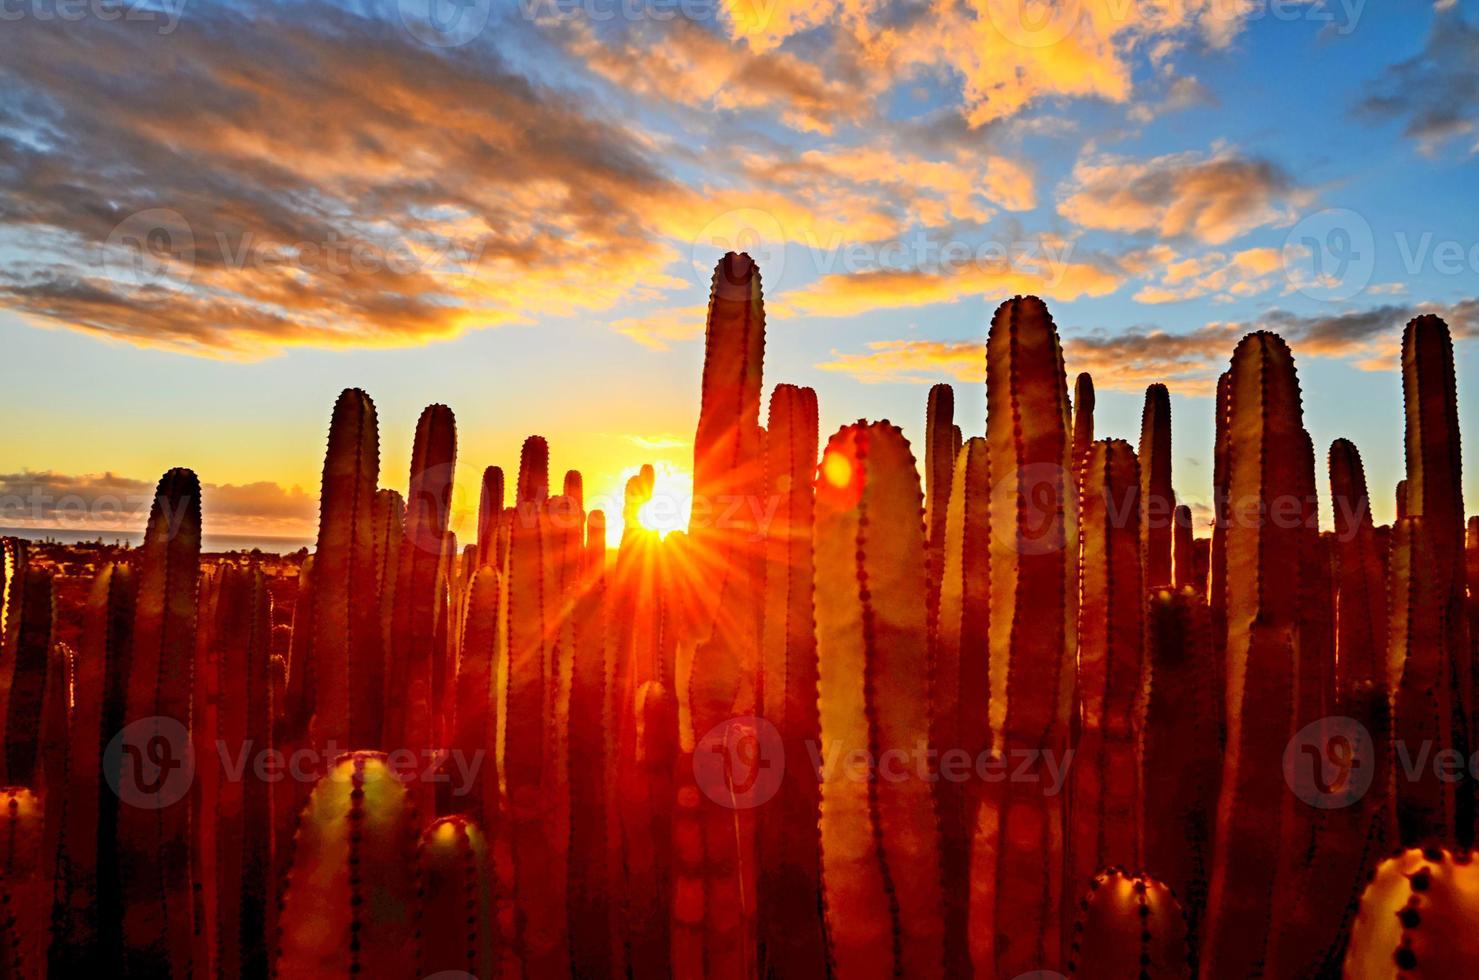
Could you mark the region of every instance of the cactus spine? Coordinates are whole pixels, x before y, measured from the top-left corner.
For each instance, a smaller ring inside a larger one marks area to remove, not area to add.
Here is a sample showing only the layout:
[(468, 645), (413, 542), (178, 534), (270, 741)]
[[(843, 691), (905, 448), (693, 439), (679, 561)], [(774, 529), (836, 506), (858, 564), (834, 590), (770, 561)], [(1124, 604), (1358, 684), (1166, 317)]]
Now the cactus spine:
[(1081, 980), (1115, 980), (1136, 975), (1144, 980), (1188, 980), (1195, 975), (1186, 920), (1174, 894), (1166, 885), (1142, 875), (1130, 875), (1116, 868), (1100, 873), (1090, 881), (1087, 894), (1080, 904), (1079, 918), (1075, 926), (1070, 975)]
[(1379, 866), (1362, 896), (1344, 966), (1346, 980), (1412, 980), (1472, 976), (1479, 970), (1479, 936), (1471, 926), (1479, 911), (1479, 865), (1473, 864), (1472, 855), (1433, 848), (1426, 850), (1408, 850), (1391, 857)]
[(461, 815), (442, 817), (431, 824), (421, 836), (417, 849), (419, 906), (416, 933), (416, 961), (414, 977), (430, 977), (446, 972), (486, 979), (493, 976), (492, 889), (489, 872), (490, 856), (485, 837), (475, 822)]
[[(937, 827), (928, 783), (906, 763), (896, 763), (928, 742), (929, 707), (922, 501), (915, 462), (900, 431), (887, 423), (859, 423), (841, 429), (828, 443), (818, 477), (815, 533), (817, 634), (820, 684), (821, 758), (838, 760), (824, 771), (821, 800), (822, 863), (827, 929), (832, 962), (838, 975), (940, 977), (945, 967)], [(855, 771), (859, 754), (867, 759), (867, 774)]]
[(1069, 845), (1069, 887), (1076, 892), (1086, 888), (1101, 868), (1120, 865), (1141, 866), (1138, 809), (1141, 797), (1138, 750), (1144, 722), (1140, 694), (1144, 631), (1139, 488), (1141, 478), (1134, 450), (1123, 440), (1096, 441), (1083, 461), (1080, 501), (1081, 593), (1078, 628), (1077, 687), (1078, 705), (1076, 755), (1072, 769), (1072, 818)]
[(340, 757), (313, 789), (301, 818), (293, 861), (277, 930), (278, 946), (274, 975), (280, 977), (369, 975), (414, 976), (413, 926), (417, 907), (414, 845), (419, 821), (412, 795), (381, 753), (356, 752)]
[(1065, 374), (1056, 329), (1045, 305), (1036, 297), (1018, 297), (1002, 305), (994, 316), (987, 341), (987, 438), (991, 464), (990, 542), (990, 722), (994, 753), (1004, 761), (1026, 752), (1039, 761), (1038, 782), (1002, 781), (986, 786), (986, 813), (978, 820), (972, 874), (978, 881), (971, 913), (972, 954), (977, 974), (1009, 976), (1058, 963), (1062, 948), (1062, 891), (1065, 879), (1064, 801), (1048, 791), (1042, 759), (1066, 764), (1074, 671), (1078, 585), (1078, 526)]

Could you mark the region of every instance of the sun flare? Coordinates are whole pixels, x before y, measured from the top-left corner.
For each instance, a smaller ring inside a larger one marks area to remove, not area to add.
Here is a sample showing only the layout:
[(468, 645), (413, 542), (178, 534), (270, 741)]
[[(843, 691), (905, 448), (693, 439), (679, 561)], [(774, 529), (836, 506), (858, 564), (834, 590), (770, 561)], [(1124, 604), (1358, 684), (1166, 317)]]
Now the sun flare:
[[(667, 463), (659, 463), (654, 466), (655, 479), (651, 498), (638, 509), (637, 519), (643, 529), (655, 532), (662, 538), (673, 532), (686, 529), (689, 523), (693, 496), (693, 478), (691, 473), (682, 471)], [(623, 474), (623, 479), (636, 474), (637, 470), (633, 469), (630, 473)]]

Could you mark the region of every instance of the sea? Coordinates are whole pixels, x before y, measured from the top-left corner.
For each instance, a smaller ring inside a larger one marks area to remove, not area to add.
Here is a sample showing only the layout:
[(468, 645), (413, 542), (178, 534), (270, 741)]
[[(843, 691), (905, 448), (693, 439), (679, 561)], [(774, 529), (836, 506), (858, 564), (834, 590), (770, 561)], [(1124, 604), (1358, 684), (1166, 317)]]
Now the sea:
[[(34, 541), (52, 541), (62, 544), (75, 544), (101, 541), (106, 544), (120, 546), (126, 543), (134, 547), (141, 545), (144, 537), (144, 531), (101, 530), (89, 528), (47, 528), (39, 527), (17, 528), (0, 526), (0, 536), (19, 537)], [(237, 535), (220, 535), (204, 534), (202, 541), (202, 552), (212, 553), (259, 550), (265, 554), (289, 554), (305, 547), (313, 549), (315, 542), (307, 538)]]

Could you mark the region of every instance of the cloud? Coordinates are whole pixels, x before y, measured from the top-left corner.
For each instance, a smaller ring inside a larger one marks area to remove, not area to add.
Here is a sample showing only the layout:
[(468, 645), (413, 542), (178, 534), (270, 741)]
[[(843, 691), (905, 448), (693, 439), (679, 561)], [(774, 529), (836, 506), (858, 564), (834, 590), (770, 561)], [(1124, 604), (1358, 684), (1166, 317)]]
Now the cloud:
[(1154, 47), (1160, 61), (1194, 38), (1215, 47), (1226, 47), (1241, 31), (1253, 6), (1212, 0), (1188, 0), (1178, 3), (1125, 3), (1118, 0), (1079, 0), (1062, 4), (1028, 0), (965, 0), (928, 7), (882, 0), (720, 0), (729, 33), (757, 52), (774, 51), (791, 41), (812, 41), (832, 27), (832, 51), (842, 51), (892, 84), (919, 78), (946, 78), (960, 89), (961, 113), (973, 127), (1012, 117), (1033, 103), (1051, 97), (1090, 97), (1123, 103), (1132, 96), (1132, 61), (1138, 49)]
[[(1479, 336), (1479, 297), (1446, 306), (1427, 304), (1404, 306), (1391, 305), (1328, 316), (1300, 316), (1275, 309), (1256, 322), (1214, 322), (1182, 334), (1151, 328), (1136, 328), (1120, 332), (1094, 331), (1065, 335), (1062, 342), (1068, 376), (1089, 371), (1099, 389), (1140, 393), (1149, 383), (1163, 382), (1176, 394), (1208, 397), (1241, 337), (1254, 330), (1271, 329), (1288, 340), (1296, 357), (1340, 359), (1368, 372), (1398, 369), (1403, 326), (1412, 318), (1423, 313), (1436, 313), (1445, 318), (1456, 341)], [(844, 373), (863, 383), (897, 382), (928, 383), (946, 376), (973, 383), (984, 380), (984, 341), (883, 340), (868, 344), (863, 352), (834, 352), (831, 360), (817, 366), (823, 369)]]
[(1221, 302), (1259, 295), (1282, 283), (1281, 273), (1284, 269), (1284, 250), (1272, 247), (1258, 247), (1231, 253), (1215, 251), (1192, 257), (1177, 257), (1167, 249), (1162, 260), (1151, 273), (1156, 279), (1141, 288), (1134, 296), (1135, 301), (1150, 304), (1176, 302), (1210, 296)]
[[(146, 526), (157, 483), (107, 472), (99, 474), (64, 474), (51, 471), (24, 471), (0, 475), (0, 523), (15, 527), (95, 529), (101, 531), (137, 531)], [(312, 536), (317, 520), (317, 498), (297, 486), (289, 487), (266, 481), (246, 484), (206, 484), (202, 486), (203, 526), (206, 534), (279, 534), (289, 536)]]
[(1268, 160), (1243, 156), (1228, 148), (1219, 148), (1209, 156), (1193, 152), (1175, 153), (1143, 160), (1108, 154), (1080, 158), (1069, 181), (1060, 189), (1059, 214), (1082, 227), (1197, 241), (1217, 246), (1258, 228), (1290, 219), (1290, 206), (1306, 200), (1308, 196), (1281, 168)]
[(1452, 140), (1467, 144), (1469, 154), (1479, 153), (1479, 26), (1468, 24), (1451, 4), (1440, 4), (1423, 51), (1411, 58), (1391, 66), (1371, 85), (1357, 109), (1361, 115), (1402, 120), (1404, 135), (1418, 142), (1423, 150), (1430, 153)]
[(693, 206), (696, 191), (668, 174), (642, 132), (600, 116), (599, 108), (528, 80), (488, 47), (442, 51), (417, 43), (399, 28), (329, 8), (254, 8), (249, 14), (212, 6), (193, 11), (168, 38), (128, 19), (18, 20), (0, 33), (0, 189), (0, 247), (21, 257), (0, 271), (0, 303), (38, 320), (142, 344), (198, 353), (253, 357), (291, 346), (398, 346), (457, 335), (468, 329), (610, 306), (643, 287), (675, 284), (664, 270), (678, 255), (654, 221)]

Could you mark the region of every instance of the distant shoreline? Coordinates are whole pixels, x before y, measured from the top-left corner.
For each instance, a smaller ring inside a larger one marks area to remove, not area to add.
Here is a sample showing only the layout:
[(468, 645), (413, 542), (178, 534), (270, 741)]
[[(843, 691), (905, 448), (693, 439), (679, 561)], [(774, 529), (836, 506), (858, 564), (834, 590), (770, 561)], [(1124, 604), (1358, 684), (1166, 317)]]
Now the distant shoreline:
[[(136, 547), (142, 544), (144, 534), (142, 530), (134, 531), (82, 528), (29, 527), (0, 527), (0, 536), (17, 537), (35, 541), (51, 540), (64, 545), (72, 545), (99, 542), (115, 546), (125, 544)], [(259, 535), (219, 535), (205, 534), (202, 543), (202, 551), (210, 553), (259, 550), (271, 554), (289, 554), (305, 547), (312, 550), (314, 543), (311, 539), (291, 537)]]

